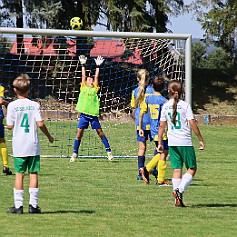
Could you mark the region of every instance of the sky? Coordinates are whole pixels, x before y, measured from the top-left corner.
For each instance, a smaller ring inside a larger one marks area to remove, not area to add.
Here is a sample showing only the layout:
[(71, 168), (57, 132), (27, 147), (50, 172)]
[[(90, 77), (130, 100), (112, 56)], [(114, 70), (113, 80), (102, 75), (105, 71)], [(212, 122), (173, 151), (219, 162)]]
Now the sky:
[[(188, 13), (190, 14), (186, 14), (175, 17), (170, 18), (170, 20), (171, 24), (168, 24), (168, 28), (174, 33), (180, 34), (178, 33), (185, 34), (191, 34), (192, 36), (192, 38), (203, 38), (204, 32), (201, 28), (201, 26), (198, 22), (193, 19), (192, 18), (192, 13)], [(190, 4), (192, 0), (184, 0), (184, 4), (186, 5)]]

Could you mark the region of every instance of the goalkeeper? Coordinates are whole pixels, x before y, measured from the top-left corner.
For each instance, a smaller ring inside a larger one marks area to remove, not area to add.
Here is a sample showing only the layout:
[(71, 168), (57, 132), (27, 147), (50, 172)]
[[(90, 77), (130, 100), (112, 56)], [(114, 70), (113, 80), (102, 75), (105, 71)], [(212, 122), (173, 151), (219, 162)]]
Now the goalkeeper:
[(104, 60), (102, 56), (98, 56), (95, 60), (96, 65), (96, 69), (94, 78), (90, 77), (91, 76), (86, 77), (86, 73), (85, 64), (87, 59), (84, 55), (80, 55), (79, 60), (82, 66), (82, 79), (79, 98), (76, 106), (76, 110), (80, 113), (80, 117), (77, 128), (78, 128), (76, 137), (74, 141), (73, 153), (70, 159), (70, 162), (74, 162), (78, 156), (78, 152), (81, 142), (83, 136), (84, 130), (88, 128), (90, 122), (92, 129), (96, 130), (97, 133), (105, 147), (107, 154), (107, 158), (111, 161), (113, 157), (111, 150), (110, 145), (101, 127), (100, 123), (98, 119), (99, 113), (100, 102), (97, 94), (100, 89), (98, 85), (99, 81), (99, 75), (100, 67)]

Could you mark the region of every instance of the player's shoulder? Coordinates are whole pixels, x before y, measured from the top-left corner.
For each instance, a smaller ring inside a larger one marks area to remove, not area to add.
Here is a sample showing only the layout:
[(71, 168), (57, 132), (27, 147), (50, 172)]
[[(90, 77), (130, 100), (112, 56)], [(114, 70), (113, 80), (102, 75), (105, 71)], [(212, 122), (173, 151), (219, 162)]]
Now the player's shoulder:
[(146, 89), (145, 93), (150, 94), (152, 94), (154, 92), (154, 88), (150, 85), (149, 84), (146, 88)]

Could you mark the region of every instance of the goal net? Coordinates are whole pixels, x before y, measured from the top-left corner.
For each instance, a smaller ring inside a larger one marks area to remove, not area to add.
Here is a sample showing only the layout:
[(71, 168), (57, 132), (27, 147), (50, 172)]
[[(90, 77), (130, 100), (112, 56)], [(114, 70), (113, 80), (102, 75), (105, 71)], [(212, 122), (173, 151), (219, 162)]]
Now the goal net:
[[(137, 87), (136, 73), (141, 67), (149, 71), (151, 78), (158, 75), (164, 76), (167, 81), (174, 79), (181, 80), (185, 87), (186, 101), (191, 99), (191, 62), (190, 35), (139, 33), (130, 33), (61, 30), (22, 29), (16, 28), (0, 28), (0, 83), (5, 87), (5, 96), (10, 102), (16, 98), (12, 90), (12, 82), (20, 73), (27, 73), (30, 77), (31, 82), (30, 99), (40, 102), (43, 118), (48, 128), (55, 138), (55, 143), (51, 145), (40, 131), (41, 155), (48, 157), (69, 157), (73, 151), (73, 143), (76, 135), (79, 116), (75, 108), (80, 91), (81, 73), (81, 66), (78, 59), (78, 55), (85, 55), (88, 59), (86, 65), (87, 75), (93, 75), (96, 67), (94, 60), (100, 54), (105, 60), (100, 70), (99, 84), (100, 88), (98, 95), (100, 100), (100, 120), (102, 128), (108, 139), (115, 157), (137, 157), (137, 146), (134, 119), (131, 113), (130, 102), (133, 89)], [(106, 153), (102, 143), (96, 132), (90, 128), (85, 130), (79, 152), (79, 157), (106, 157)], [(6, 131), (7, 144), (11, 154), (11, 132)], [(147, 155), (152, 155), (154, 150), (154, 143), (148, 143)]]

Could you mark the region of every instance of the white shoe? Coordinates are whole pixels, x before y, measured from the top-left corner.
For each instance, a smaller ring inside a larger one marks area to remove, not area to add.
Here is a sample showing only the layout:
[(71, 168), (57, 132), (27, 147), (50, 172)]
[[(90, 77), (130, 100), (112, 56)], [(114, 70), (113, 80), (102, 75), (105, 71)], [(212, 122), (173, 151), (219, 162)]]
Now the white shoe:
[(73, 153), (70, 159), (70, 162), (75, 162), (77, 157), (77, 154), (75, 153)]
[(107, 157), (109, 161), (112, 161), (114, 157), (113, 158), (112, 152), (107, 152)]

